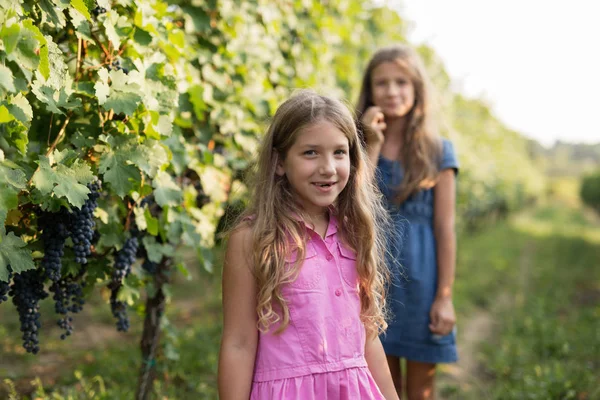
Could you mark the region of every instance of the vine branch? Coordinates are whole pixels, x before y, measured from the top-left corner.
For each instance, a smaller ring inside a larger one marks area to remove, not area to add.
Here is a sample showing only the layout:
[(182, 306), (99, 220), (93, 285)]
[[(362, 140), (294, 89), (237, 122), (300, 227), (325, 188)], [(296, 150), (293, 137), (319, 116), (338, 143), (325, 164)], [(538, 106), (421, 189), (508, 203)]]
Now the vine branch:
[(54, 141), (47, 151), (45, 156), (49, 156), (54, 150), (58, 144), (62, 139), (63, 138), (66, 131), (66, 128), (74, 112), (70, 111), (67, 115), (67, 116), (65, 120)]

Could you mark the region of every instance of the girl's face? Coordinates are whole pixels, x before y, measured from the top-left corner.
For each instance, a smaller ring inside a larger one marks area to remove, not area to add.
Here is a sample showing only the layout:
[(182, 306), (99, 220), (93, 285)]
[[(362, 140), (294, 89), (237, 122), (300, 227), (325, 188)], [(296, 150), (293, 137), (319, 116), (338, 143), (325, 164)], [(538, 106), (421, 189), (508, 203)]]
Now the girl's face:
[(415, 91), (414, 86), (408, 74), (399, 66), (395, 63), (385, 61), (374, 68), (371, 75), (371, 86), (372, 100), (375, 106), (380, 107), (383, 113), (386, 118), (401, 118), (407, 115), (413, 107), (415, 102)]
[(280, 160), (277, 166), (276, 173), (280, 176), (286, 176), (300, 204), (307, 213), (312, 216), (321, 216), (329, 205), (333, 204), (348, 182), (350, 171), (349, 142), (345, 134), (330, 122), (323, 120), (307, 126), (300, 131), (294, 143), (287, 152), (284, 160)]

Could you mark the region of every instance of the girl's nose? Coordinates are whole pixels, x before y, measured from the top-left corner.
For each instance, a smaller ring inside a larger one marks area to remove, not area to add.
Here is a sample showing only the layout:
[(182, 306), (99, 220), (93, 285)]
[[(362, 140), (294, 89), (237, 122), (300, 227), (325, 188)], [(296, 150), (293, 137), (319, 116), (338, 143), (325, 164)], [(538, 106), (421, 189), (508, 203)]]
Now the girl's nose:
[(319, 172), (322, 175), (331, 175), (335, 174), (336, 170), (335, 165), (335, 160), (331, 157), (326, 157), (320, 167)]
[(389, 84), (387, 88), (387, 94), (390, 95), (397, 95), (399, 92), (399, 87), (395, 82), (394, 84), (393, 82)]

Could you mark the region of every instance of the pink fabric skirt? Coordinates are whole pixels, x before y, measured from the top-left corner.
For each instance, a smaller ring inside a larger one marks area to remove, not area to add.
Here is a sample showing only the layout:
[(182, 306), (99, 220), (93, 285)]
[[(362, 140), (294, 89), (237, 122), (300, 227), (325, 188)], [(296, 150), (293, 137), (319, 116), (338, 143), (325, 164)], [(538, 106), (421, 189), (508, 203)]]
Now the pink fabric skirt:
[(356, 367), (333, 372), (319, 373), (290, 378), (260, 382), (253, 382), (250, 400), (278, 400), (282, 399), (291, 400), (348, 400), (365, 399), (385, 400), (367, 367)]

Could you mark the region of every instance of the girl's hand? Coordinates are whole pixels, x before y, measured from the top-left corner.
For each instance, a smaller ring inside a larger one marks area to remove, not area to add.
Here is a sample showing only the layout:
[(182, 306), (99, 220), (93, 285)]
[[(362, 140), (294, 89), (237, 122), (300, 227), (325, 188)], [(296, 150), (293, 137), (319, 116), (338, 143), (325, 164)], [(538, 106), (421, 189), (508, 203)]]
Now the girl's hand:
[(456, 317), (454, 308), (451, 297), (447, 297), (443, 298), (436, 298), (433, 303), (430, 312), (431, 323), (428, 325), (433, 334), (438, 334), (443, 336), (449, 334), (452, 330), (456, 322)]
[(386, 128), (386, 124), (384, 119), (384, 115), (382, 112), (380, 107), (373, 106), (368, 108), (364, 113), (361, 119), (362, 124), (365, 128), (365, 138), (367, 145), (378, 144), (383, 144), (384, 140), (384, 136), (383, 132)]

